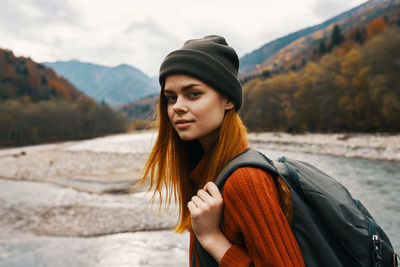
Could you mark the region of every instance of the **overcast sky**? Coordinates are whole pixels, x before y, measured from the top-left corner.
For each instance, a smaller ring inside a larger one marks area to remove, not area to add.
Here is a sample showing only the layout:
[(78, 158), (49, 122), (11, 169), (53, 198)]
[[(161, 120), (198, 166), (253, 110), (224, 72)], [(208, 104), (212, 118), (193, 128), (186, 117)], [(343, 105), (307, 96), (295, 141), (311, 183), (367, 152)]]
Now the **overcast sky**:
[(151, 76), (158, 75), (159, 66), (165, 56), (172, 50), (180, 48), (187, 39), (198, 38), (211, 34), (218, 34), (224, 36), (229, 44), (235, 48), (239, 56), (246, 54), (268, 42), (287, 34), (322, 22), (366, 1), (364, 0), (218, 0), (16, 0), (0, 0), (0, 48), (12, 50), (16, 56), (30, 57), (38, 62), (77, 59), (81, 61), (110, 66), (114, 66), (124, 63), (134, 66)]

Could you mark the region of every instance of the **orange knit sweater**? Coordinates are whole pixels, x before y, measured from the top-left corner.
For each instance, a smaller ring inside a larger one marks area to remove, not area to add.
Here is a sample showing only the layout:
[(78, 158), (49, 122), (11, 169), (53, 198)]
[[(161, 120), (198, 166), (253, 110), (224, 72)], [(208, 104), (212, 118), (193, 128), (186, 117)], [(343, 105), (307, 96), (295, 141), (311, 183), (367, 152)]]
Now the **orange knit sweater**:
[[(250, 266), (258, 266), (262, 267), (273, 266), (304, 266), (303, 259), (298, 245), (287, 221), (279, 205), (278, 195), (274, 184), (273, 177), (260, 169), (248, 167), (244, 167), (236, 170), (227, 181), (223, 189), (224, 207), (224, 212), (221, 227), (223, 233), (233, 245), (230, 247), (221, 260), (219, 266), (239, 267)], [(195, 237), (193, 233), (190, 234), (190, 263), (194, 244)], [(195, 173), (199, 171), (197, 167), (191, 175), (192, 180), (196, 180)], [(200, 266), (197, 256), (196, 258), (196, 266)]]

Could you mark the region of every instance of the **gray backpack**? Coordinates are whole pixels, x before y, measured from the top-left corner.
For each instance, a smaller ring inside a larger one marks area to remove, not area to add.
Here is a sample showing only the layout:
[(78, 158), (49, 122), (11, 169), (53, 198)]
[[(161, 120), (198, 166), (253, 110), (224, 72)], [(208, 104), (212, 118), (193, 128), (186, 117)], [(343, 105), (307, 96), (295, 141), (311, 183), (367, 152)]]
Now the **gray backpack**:
[[(230, 162), (222, 171), (215, 182), (221, 191), (228, 177), (237, 169), (241, 167), (254, 167), (259, 168), (273, 175), (276, 183), (278, 179), (283, 180), (290, 192), (292, 208), (291, 228), (300, 248), (306, 267), (346, 266), (353, 267), (398, 266), (399, 257), (394, 251), (390, 241), (385, 233), (376, 223), (365, 207), (359, 201), (354, 199), (346, 188), (334, 179), (308, 163), (283, 157), (278, 159), (278, 162), (273, 162), (260, 152), (253, 149), (248, 149)], [(192, 257), (191, 267), (195, 267), (195, 251), (202, 266), (210, 267), (219, 265), (201, 246), (196, 239)]]

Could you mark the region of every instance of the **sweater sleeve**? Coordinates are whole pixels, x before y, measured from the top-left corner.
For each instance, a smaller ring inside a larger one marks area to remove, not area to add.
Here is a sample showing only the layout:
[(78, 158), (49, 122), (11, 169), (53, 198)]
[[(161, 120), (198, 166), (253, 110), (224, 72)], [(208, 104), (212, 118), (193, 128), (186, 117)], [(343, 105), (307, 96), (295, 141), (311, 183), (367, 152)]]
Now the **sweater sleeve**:
[(243, 237), (245, 248), (235, 244), (234, 243), (221, 259), (220, 266), (224, 267), (233, 266), (241, 267), (254, 266), (304, 266), (303, 258), (294, 236), (286, 219), (279, 205), (278, 195), (276, 189), (272, 176), (257, 168), (246, 167), (237, 169), (226, 182), (223, 193), (225, 206), (224, 217), (232, 223), (234, 223)]

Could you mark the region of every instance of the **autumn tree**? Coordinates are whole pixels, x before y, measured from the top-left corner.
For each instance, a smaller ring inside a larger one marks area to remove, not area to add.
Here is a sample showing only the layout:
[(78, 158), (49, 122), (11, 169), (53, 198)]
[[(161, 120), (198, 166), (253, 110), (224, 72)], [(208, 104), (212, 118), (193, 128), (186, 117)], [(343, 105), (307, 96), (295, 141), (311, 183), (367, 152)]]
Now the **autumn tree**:
[(244, 87), (244, 106), (242, 110), (242, 116), (248, 128), (253, 131), (285, 131), (296, 132), (300, 131), (337, 132), (345, 131), (364, 132), (400, 132), (400, 58), (400, 30), (397, 26), (385, 30), (361, 46), (355, 46), (344, 54), (336, 51), (326, 54), (317, 62), (308, 62), (305, 67), (295, 72), (276, 74), (266, 79), (260, 77), (247, 82)]

